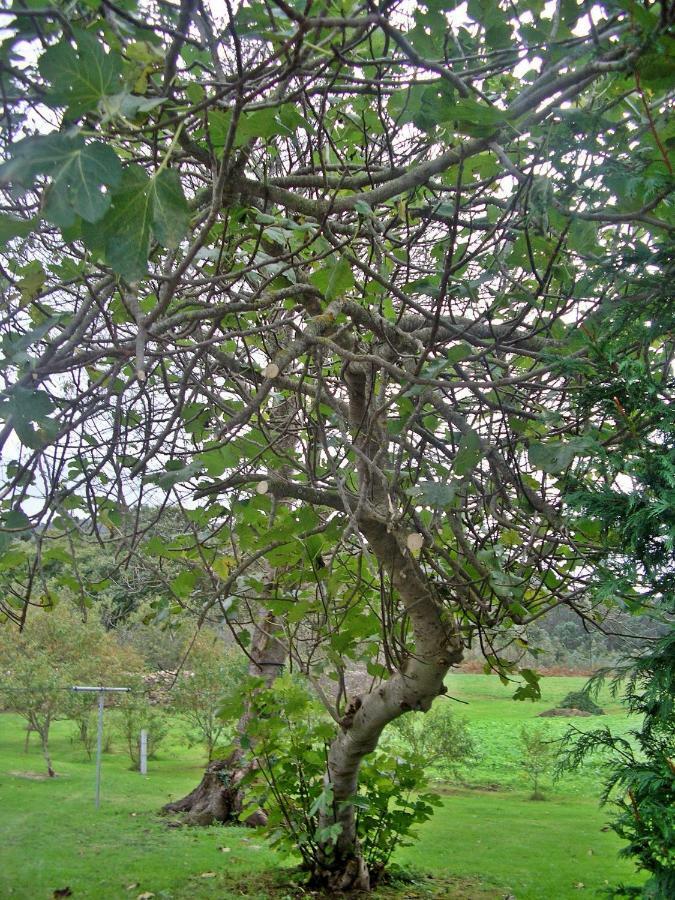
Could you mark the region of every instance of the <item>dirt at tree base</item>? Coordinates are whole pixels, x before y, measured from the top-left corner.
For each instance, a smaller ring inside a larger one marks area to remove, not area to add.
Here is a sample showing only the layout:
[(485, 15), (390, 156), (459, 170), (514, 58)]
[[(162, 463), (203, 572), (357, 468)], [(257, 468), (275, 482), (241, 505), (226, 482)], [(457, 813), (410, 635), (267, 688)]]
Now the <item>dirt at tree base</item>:
[[(46, 773), (41, 773), (30, 771), (13, 771), (15, 770), (7, 772), (10, 776), (34, 781), (47, 781), (51, 777)], [(51, 778), (59, 777), (55, 774)]]
[(339, 893), (314, 890), (301, 883), (297, 870), (289, 868), (252, 874), (244, 879), (235, 879), (222, 872), (207, 882), (198, 877), (194, 877), (174, 894), (177, 900), (203, 900), (233, 895), (256, 900), (327, 900), (338, 897), (361, 897), (376, 900), (498, 900), (510, 895), (509, 889), (503, 885), (491, 884), (477, 879), (422, 873), (416, 873), (410, 877), (410, 883), (383, 884), (369, 893)]
[(538, 717), (588, 717), (593, 715), (592, 713), (582, 710), (574, 708), (556, 708), (544, 711), (538, 714)]

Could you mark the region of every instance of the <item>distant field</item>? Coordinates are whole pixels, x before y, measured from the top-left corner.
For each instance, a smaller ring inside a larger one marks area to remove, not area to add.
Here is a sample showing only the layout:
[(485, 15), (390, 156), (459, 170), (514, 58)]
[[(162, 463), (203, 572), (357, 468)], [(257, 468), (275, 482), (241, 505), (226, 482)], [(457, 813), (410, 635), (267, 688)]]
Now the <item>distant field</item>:
[[(54, 726), (52, 749), (58, 779), (37, 780), (44, 768), (34, 736), (28, 754), (23, 753), (23, 723), (16, 715), (2, 714), (0, 726), (0, 898), (49, 899), (55, 890), (69, 887), (74, 898), (114, 900), (150, 893), (164, 900), (248, 897), (252, 900), (293, 895), (277, 888), (285, 865), (254, 831), (238, 828), (172, 828), (154, 813), (169, 798), (180, 796), (197, 783), (203, 761), (199, 748), (187, 748), (179, 739), (165, 743), (145, 778), (131, 770), (120, 745), (104, 757), (102, 809), (97, 813), (93, 806), (93, 764), (72, 740), (73, 724), (61, 721)], [(448, 787), (443, 806), (432, 821), (422, 828), (420, 842), (399, 852), (398, 861), (433, 876), (420, 886), (381, 895), (389, 897), (442, 897), (469, 900), (513, 896), (518, 900), (558, 900), (593, 896), (596, 890), (619, 880), (636, 882), (633, 866), (616, 858), (619, 843), (612, 833), (602, 830), (607, 814), (597, 808), (597, 774), (592, 771), (550, 789), (547, 803), (531, 802), (517, 766), (516, 740), (521, 725), (583, 683), (584, 678), (549, 678), (544, 681), (544, 700), (539, 703), (517, 703), (494, 676), (456, 675), (448, 679), (449, 694), (469, 702), (457, 708), (468, 720), (482, 748), (480, 763), (463, 774), (463, 781), (484, 788)], [(625, 729), (627, 721), (618, 707), (606, 704), (612, 714), (602, 720)], [(557, 734), (564, 729), (567, 720), (541, 720)], [(595, 719), (575, 719), (577, 726), (586, 727)], [(501, 786), (496, 790), (484, 790), (487, 784)]]
[[(513, 701), (514, 686), (504, 687), (497, 677), (481, 675), (454, 675), (447, 678), (448, 695), (461, 702), (452, 703), (453, 712), (467, 719), (481, 756), (477, 764), (463, 770), (462, 778), (468, 785), (525, 789), (526, 785), (518, 765), (519, 734), (523, 725), (541, 726), (547, 729), (553, 738), (561, 736), (571, 724), (575, 727), (584, 730), (594, 727), (600, 722), (618, 732), (628, 729), (628, 721), (622, 706), (611, 697), (608, 690), (603, 690), (598, 702), (607, 714), (601, 717), (557, 718), (538, 718), (538, 714), (557, 706), (569, 692), (581, 689), (588, 679), (581, 677), (544, 677), (541, 682), (542, 696), (540, 701)], [(549, 786), (549, 792), (555, 797), (569, 794), (596, 795), (600, 765), (588, 765), (583, 773), (566, 779), (564, 783)]]

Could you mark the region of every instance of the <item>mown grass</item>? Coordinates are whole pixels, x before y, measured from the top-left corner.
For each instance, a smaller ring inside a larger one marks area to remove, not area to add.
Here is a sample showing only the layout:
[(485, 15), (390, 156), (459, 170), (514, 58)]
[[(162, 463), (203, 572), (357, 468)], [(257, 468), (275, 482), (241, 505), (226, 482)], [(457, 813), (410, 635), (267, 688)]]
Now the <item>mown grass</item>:
[[(155, 815), (161, 804), (190, 790), (200, 776), (203, 760), (199, 748), (187, 748), (178, 738), (165, 744), (146, 778), (131, 770), (119, 744), (104, 760), (101, 810), (93, 806), (94, 766), (71, 740), (74, 725), (63, 722), (54, 725), (52, 747), (57, 779), (35, 780), (45, 770), (34, 738), (28, 755), (23, 753), (23, 723), (17, 716), (2, 714), (0, 726), (0, 898), (47, 899), (57, 889), (70, 888), (73, 898), (115, 900), (149, 893), (166, 900), (248, 897), (252, 900), (298, 896), (289, 868), (294, 863), (276, 856), (257, 833), (248, 829), (171, 827), (175, 822)], [(620, 844), (612, 833), (602, 830), (607, 815), (597, 808), (597, 779), (593, 772), (553, 788), (546, 803), (530, 802), (516, 763), (515, 736), (523, 721), (532, 721), (538, 710), (549, 708), (584, 679), (547, 679), (541, 704), (517, 704), (494, 677), (458, 675), (448, 681), (450, 694), (470, 702), (461, 708), (482, 744), (482, 759), (464, 779), (475, 784), (512, 785), (511, 790), (449, 788), (434, 819), (421, 828), (419, 844), (400, 850), (397, 861), (433, 877), (419, 877), (418, 883), (379, 892), (382, 897), (502, 898), (510, 894), (521, 900), (541, 900), (589, 897), (609, 882), (636, 880), (632, 865), (615, 857)], [(626, 719), (613, 707), (611, 719), (624, 728)], [(593, 719), (578, 719), (574, 723), (586, 728)], [(552, 720), (554, 731), (564, 727), (560, 720)]]
[(633, 864), (617, 860), (618, 843), (614, 834), (603, 830), (606, 818), (593, 799), (555, 797), (544, 803), (530, 801), (525, 793), (466, 791), (452, 791), (444, 800), (444, 805), (433, 821), (422, 827), (418, 846), (399, 852), (400, 863), (422, 866), (433, 871), (447, 870), (459, 876), (480, 875), (484, 881), (492, 881), (502, 889), (495, 892), (495, 897), (514, 896), (519, 900), (552, 900), (596, 896), (595, 892), (619, 881), (636, 882)]
[[(542, 698), (538, 701), (513, 701), (512, 696), (516, 685), (506, 687), (494, 676), (457, 674), (447, 678), (448, 696), (454, 699), (453, 711), (467, 719), (479, 753), (478, 761), (462, 768), (461, 777), (466, 786), (525, 789), (527, 784), (521, 767), (520, 734), (522, 727), (544, 727), (554, 740), (560, 737), (570, 725), (583, 731), (595, 727), (600, 723), (608, 725), (616, 732), (625, 732), (628, 727), (628, 720), (620, 703), (604, 688), (598, 702), (605, 712), (603, 717), (553, 718), (540, 718), (538, 714), (557, 706), (569, 692), (581, 689), (587, 680), (583, 677), (545, 677), (541, 682)], [(602, 769), (601, 761), (588, 764), (582, 772), (555, 784), (544, 778), (548, 794), (559, 797), (576, 794), (582, 797), (597, 796)]]

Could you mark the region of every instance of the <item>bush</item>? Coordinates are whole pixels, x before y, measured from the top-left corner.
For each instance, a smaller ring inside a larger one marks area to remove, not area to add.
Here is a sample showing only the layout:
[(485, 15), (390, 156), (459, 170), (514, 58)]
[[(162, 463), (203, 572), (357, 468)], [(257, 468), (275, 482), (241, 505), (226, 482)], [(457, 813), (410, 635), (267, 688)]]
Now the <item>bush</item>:
[(246, 675), (246, 658), (235, 648), (226, 648), (221, 637), (204, 631), (193, 644), (185, 664), (188, 671), (181, 674), (170, 693), (171, 707), (184, 718), (190, 729), (188, 737), (191, 743), (202, 743), (206, 749), (208, 762), (212, 761), (219, 743), (229, 730), (226, 723), (218, 714), (221, 707), (231, 694), (240, 690), (242, 678)]
[(553, 738), (550, 732), (542, 727), (536, 727), (530, 728), (523, 726), (520, 731), (520, 744), (521, 756), (519, 765), (530, 782), (533, 789), (530, 799), (535, 800), (543, 800), (546, 798), (539, 788), (541, 776), (550, 771), (554, 762), (555, 752), (552, 742)]
[(391, 733), (398, 747), (402, 746), (409, 750), (423, 767), (434, 772), (442, 777), (457, 777), (461, 764), (477, 759), (478, 754), (467, 723), (463, 718), (457, 716), (446, 702), (439, 701), (428, 713), (414, 712), (401, 716), (391, 724)]
[(143, 728), (148, 731), (147, 748), (148, 757), (152, 759), (168, 732), (168, 725), (165, 714), (151, 704), (143, 693), (130, 693), (123, 696), (119, 704), (119, 718), (122, 735), (133, 767), (137, 771), (140, 767), (140, 733)]
[(172, 617), (163, 625), (158, 625), (154, 620), (156, 613), (151, 603), (146, 601), (132, 614), (125, 619), (124, 624), (116, 626), (115, 631), (121, 645), (131, 648), (143, 658), (145, 668), (149, 671), (176, 671), (184, 660), (186, 642), (190, 639), (192, 633), (190, 624), (184, 620), (174, 621), (177, 617)]
[(415, 826), (430, 819), (436, 806), (440, 806), (440, 797), (427, 789), (428, 783), (424, 762), (410, 750), (395, 755), (381, 749), (365, 760), (362, 765), (357, 806), (358, 810), (357, 829), (365, 860), (374, 882), (378, 880), (381, 874), (387, 867), (394, 850), (403, 846), (411, 846), (416, 835)]
[[(142, 658), (131, 649), (120, 646), (112, 632), (105, 632), (100, 626), (96, 625), (83, 648), (84, 656), (75, 674), (77, 683), (89, 685), (128, 686), (136, 680), (143, 667)], [(97, 694), (88, 692), (84, 693), (75, 692), (67, 695), (64, 709), (66, 717), (76, 724), (74, 739), (80, 743), (91, 760), (97, 739)], [(115, 706), (117, 695), (106, 694), (104, 700), (106, 707)], [(110, 746), (111, 734), (106, 726), (103, 735), (104, 740), (103, 747)]]
[[(275, 846), (290, 853), (299, 851), (306, 869), (313, 871), (325, 845), (337, 839), (341, 826), (337, 824), (321, 828), (321, 815), (333, 802), (332, 786), (324, 781), (328, 746), (335, 733), (335, 726), (301, 681), (289, 674), (277, 679), (270, 688), (259, 693), (255, 701), (256, 710), (242, 745), (250, 744), (256, 763), (247, 776), (247, 804), (239, 816), (242, 820), (262, 806), (268, 814), (267, 832)], [(377, 750), (363, 761), (356, 800), (358, 840), (373, 881), (377, 881), (396, 847), (409, 845), (415, 826), (429, 819), (440, 798), (426, 790), (428, 783), (422, 761), (409, 747), (395, 754)]]
[(581, 691), (568, 693), (558, 706), (560, 708), (578, 709), (596, 715), (604, 715), (604, 710), (593, 701), (587, 692)]
[[(92, 707), (88, 710), (81, 710), (73, 718), (75, 729), (70, 740), (81, 745), (86, 753), (89, 760), (91, 760), (96, 746), (98, 729), (97, 694), (89, 694), (89, 698), (94, 698)], [(110, 723), (110, 718), (106, 715), (104, 719), (104, 724), (102, 738), (102, 752), (107, 753), (112, 753), (113, 729)]]

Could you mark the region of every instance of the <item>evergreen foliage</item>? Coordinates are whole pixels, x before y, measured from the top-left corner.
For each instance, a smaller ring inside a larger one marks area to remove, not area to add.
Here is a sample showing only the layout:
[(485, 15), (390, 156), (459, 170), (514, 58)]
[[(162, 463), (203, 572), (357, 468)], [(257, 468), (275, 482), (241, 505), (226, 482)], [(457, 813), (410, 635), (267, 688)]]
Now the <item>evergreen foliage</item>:
[[(628, 659), (612, 679), (613, 692), (618, 693), (623, 687), (623, 696), (629, 711), (639, 718), (640, 725), (632, 728), (627, 736), (617, 736), (607, 727), (584, 733), (571, 728), (564, 739), (561, 771), (577, 768), (590, 756), (597, 753), (606, 754), (607, 772), (602, 797), (603, 802), (613, 799), (618, 813), (609, 824), (626, 843), (620, 854), (634, 859), (638, 866), (651, 874), (644, 887), (618, 886), (614, 892), (617, 897), (643, 897), (652, 900), (669, 900), (675, 892), (675, 634), (671, 633), (649, 651), (638, 657)], [(590, 684), (590, 689), (598, 688), (607, 673), (601, 673)]]
[(675, 894), (675, 613), (675, 418), (671, 404), (674, 389), (672, 331), (675, 310), (671, 289), (673, 268), (661, 253), (655, 253), (646, 271), (618, 277), (624, 288), (618, 303), (604, 309), (596, 330), (589, 338), (595, 363), (579, 399), (610, 425), (604, 447), (595, 453), (589, 465), (602, 475), (594, 485), (591, 479), (571, 481), (567, 502), (599, 522), (605, 539), (596, 553), (596, 589), (599, 594), (615, 593), (632, 613), (647, 611), (662, 636), (626, 642), (633, 650), (613, 672), (601, 671), (586, 686), (589, 695), (609, 677), (615, 694), (621, 693), (628, 709), (641, 722), (624, 738), (606, 727), (583, 733), (571, 728), (565, 738), (561, 772), (581, 765), (588, 757), (599, 752), (608, 762), (602, 800), (612, 799), (618, 810), (610, 825), (627, 844), (621, 852), (651, 874), (644, 887), (617, 886), (614, 895), (666, 900)]

